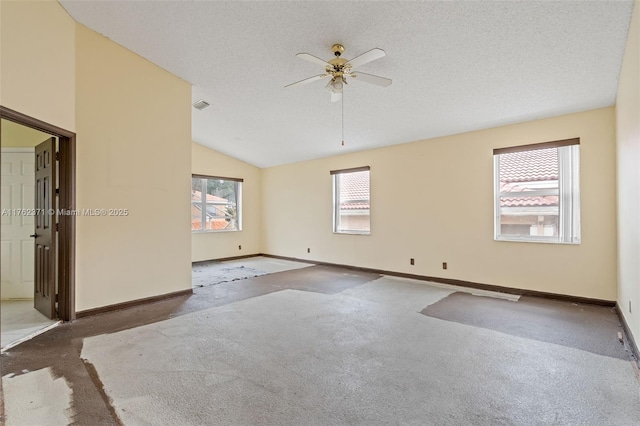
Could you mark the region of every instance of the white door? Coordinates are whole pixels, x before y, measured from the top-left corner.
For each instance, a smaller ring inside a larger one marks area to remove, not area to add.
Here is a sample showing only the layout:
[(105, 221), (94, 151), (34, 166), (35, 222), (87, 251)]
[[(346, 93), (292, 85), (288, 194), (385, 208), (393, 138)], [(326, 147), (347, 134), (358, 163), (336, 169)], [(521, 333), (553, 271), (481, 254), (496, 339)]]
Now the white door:
[(1, 261), (1, 299), (21, 298), (28, 299), (33, 299), (34, 283), (34, 241), (30, 236), (34, 231), (34, 217), (30, 209), (34, 209), (35, 191), (35, 157), (33, 148), (3, 148), (1, 158), (1, 231), (1, 245), (0, 249)]

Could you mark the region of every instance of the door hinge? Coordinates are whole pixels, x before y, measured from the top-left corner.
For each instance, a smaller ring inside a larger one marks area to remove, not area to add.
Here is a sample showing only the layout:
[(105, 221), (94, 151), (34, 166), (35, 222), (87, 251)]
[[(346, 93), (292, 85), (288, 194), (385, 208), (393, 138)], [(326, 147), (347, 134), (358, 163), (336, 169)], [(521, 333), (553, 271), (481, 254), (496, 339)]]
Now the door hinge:
[(60, 194), (60, 188), (56, 188), (55, 192), (57, 196), (58, 195)]
[(60, 160), (60, 154), (61, 153), (57, 152), (55, 154), (55, 160), (58, 161)]
[(55, 231), (58, 232), (59, 230), (59, 223), (56, 223), (55, 226)]
[(59, 302), (59, 294), (56, 294), (55, 297), (55, 302)]

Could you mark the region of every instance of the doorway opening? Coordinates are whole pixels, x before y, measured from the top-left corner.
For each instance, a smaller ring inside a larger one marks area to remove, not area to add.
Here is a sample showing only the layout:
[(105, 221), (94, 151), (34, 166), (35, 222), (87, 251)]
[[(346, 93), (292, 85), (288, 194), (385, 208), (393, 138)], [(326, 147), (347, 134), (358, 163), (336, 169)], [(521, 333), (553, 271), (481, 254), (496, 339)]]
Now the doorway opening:
[(1, 299), (2, 345), (4, 349), (47, 329), (61, 321), (75, 320), (75, 214), (58, 214), (75, 211), (75, 134), (44, 122), (0, 106), (1, 160), (2, 165), (1, 182), (2, 221), (0, 254), (2, 258), (0, 295)]

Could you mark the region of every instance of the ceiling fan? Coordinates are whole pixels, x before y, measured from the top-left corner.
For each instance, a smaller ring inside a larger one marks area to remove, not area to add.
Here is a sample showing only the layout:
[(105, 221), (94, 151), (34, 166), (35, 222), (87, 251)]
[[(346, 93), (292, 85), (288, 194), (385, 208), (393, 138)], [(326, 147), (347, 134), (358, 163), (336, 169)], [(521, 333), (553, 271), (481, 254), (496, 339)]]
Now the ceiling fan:
[(344, 51), (344, 47), (340, 44), (333, 44), (332, 49), (336, 58), (326, 61), (307, 53), (298, 53), (296, 56), (309, 62), (321, 65), (325, 68), (325, 72), (321, 74), (287, 85), (286, 88), (309, 83), (326, 78), (331, 77), (331, 79), (325, 87), (331, 94), (331, 101), (336, 102), (341, 100), (344, 85), (348, 83), (348, 78), (365, 82), (385, 87), (390, 86), (393, 80), (386, 78), (353, 70), (358, 67), (385, 56), (385, 52), (381, 49), (377, 48), (372, 49), (351, 60), (340, 57)]

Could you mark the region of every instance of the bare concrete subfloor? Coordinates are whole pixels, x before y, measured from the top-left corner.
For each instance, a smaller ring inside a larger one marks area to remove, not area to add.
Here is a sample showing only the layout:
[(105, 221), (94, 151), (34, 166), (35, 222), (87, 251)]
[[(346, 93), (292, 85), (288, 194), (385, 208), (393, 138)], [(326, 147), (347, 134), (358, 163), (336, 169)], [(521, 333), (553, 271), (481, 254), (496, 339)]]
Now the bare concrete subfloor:
[(192, 425), (197, 424), (415, 424), (426, 425), (561, 424), (640, 425), (640, 388), (629, 358), (611, 334), (620, 326), (611, 309), (588, 306), (579, 310), (569, 303), (525, 298), (518, 302), (471, 296), (440, 287), (337, 268), (315, 266), (195, 289), (194, 294), (129, 309), (85, 318), (52, 330), (1, 355), (7, 425), (11, 425), (11, 392), (18, 392), (20, 377), (33, 377), (34, 384), (49, 383), (51, 389), (61, 389), (63, 377), (69, 397), (60, 401), (71, 424), (83, 425), (152, 424)]
[(192, 268), (192, 281), (193, 287), (201, 287), (220, 284), (225, 282), (234, 281), (261, 276), (271, 273), (281, 272), (313, 266), (313, 264), (261, 256), (252, 257), (225, 261), (208, 261), (195, 263)]

